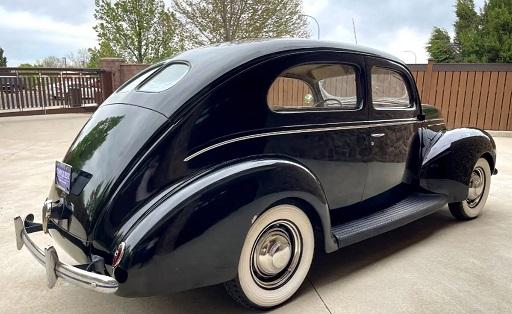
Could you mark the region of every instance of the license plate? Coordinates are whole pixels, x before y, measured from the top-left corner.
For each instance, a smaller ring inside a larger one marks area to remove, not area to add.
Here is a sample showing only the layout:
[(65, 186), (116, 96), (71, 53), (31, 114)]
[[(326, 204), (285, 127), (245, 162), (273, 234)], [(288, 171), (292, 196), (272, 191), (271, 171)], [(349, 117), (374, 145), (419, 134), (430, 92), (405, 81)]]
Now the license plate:
[(55, 184), (58, 188), (67, 193), (69, 193), (71, 189), (71, 180), (72, 168), (71, 166), (61, 162), (57, 161), (56, 160), (55, 177)]

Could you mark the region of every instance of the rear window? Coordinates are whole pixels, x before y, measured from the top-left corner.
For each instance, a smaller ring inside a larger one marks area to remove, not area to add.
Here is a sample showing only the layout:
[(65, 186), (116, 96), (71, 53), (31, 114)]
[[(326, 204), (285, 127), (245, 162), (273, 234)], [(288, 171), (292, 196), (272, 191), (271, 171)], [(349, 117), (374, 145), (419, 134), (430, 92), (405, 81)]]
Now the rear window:
[(160, 92), (170, 88), (173, 86), (185, 76), (189, 70), (189, 65), (182, 63), (175, 63), (169, 65), (159, 72), (138, 88), (139, 91), (148, 92)]
[(126, 92), (130, 91), (134, 89), (142, 82), (160, 68), (160, 66), (156, 66), (153, 68), (151, 68), (139, 74), (130, 81), (127, 84), (120, 88), (118, 92)]

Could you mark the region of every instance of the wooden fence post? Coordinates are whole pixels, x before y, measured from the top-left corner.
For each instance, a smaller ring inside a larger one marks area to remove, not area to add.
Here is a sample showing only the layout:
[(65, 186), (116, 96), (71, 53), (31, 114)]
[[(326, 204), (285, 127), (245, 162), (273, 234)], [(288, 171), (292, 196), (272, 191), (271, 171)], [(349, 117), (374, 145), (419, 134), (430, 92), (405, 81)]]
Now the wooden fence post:
[(429, 104), (430, 104), (430, 87), (432, 79), (433, 67), (433, 62), (434, 60), (430, 58), (428, 61), (427, 68), (425, 73), (424, 82), (421, 95), (422, 103)]

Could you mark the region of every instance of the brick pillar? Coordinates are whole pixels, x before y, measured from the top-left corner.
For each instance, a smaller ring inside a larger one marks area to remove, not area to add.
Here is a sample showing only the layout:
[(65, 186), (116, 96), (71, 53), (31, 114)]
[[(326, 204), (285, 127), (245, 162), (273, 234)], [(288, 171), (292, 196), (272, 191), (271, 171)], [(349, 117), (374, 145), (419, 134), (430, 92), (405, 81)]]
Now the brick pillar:
[(100, 61), (100, 68), (105, 71), (111, 73), (112, 83), (112, 89), (115, 90), (120, 86), (122, 82), (121, 79), (121, 66), (124, 62), (125, 61), (121, 58), (101, 58)]

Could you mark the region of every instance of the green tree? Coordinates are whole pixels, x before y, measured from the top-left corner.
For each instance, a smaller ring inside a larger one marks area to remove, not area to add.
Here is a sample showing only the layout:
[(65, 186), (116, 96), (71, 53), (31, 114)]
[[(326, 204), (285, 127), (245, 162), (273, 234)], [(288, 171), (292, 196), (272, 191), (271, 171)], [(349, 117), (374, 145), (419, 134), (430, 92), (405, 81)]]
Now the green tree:
[(440, 63), (448, 63), (456, 61), (454, 48), (451, 42), (450, 36), (446, 30), (438, 27), (434, 27), (430, 38), (427, 44), (426, 48), (428, 52), (435, 62)]
[(119, 57), (119, 55), (117, 54), (109, 43), (105, 41), (101, 41), (98, 46), (99, 47), (90, 48), (88, 49), (89, 55), (89, 63), (88, 61), (87, 67), (92, 68), (99, 68), (100, 66), (100, 59), (102, 58), (115, 57)]
[[(483, 8), (480, 13), (475, 12), (474, 0), (457, 0), (456, 9), (456, 20), (454, 24), (455, 36), (453, 41), (454, 53), (457, 62), (476, 63), (474, 62), (493, 63), (499, 62), (508, 63), (512, 62), (512, 0), (490, 0), (486, 1)], [(426, 48), (434, 59), (437, 59), (432, 53), (438, 53), (438, 56), (445, 56), (439, 51), (446, 51), (446, 49), (441, 49), (435, 45), (431, 49), (432, 44), (441, 40), (446, 45), (447, 31), (441, 30), (445, 33), (442, 37), (438, 30), (433, 32)], [(450, 58), (440, 58), (447, 60), (443, 62), (452, 62)]]
[(289, 37), (309, 37), (306, 18), (302, 13), (302, 0), (270, 0), (266, 1), (256, 0), (177, 0), (173, 1), (175, 11), (186, 28), (187, 39), (193, 46), (253, 38)]
[(455, 46), (458, 61), (469, 62), (478, 62), (478, 34), (480, 22), (480, 17), (475, 10), (475, 5), (473, 0), (458, 0), (456, 4), (456, 21), (454, 24), (455, 35), (454, 40), (454, 48)]
[(493, 62), (512, 63), (512, 0), (489, 0), (485, 4), (481, 14), (482, 23), (479, 33), (479, 58), (481, 62)]
[(6, 67), (7, 65), (7, 59), (4, 55), (4, 51), (1, 47), (0, 49), (0, 67)]
[(32, 68), (35, 66), (29, 63), (21, 63), (23, 64), (19, 64), (18, 67), (23, 68)]
[(108, 43), (117, 56), (122, 56), (126, 61), (141, 63), (151, 63), (171, 56), (184, 49), (180, 24), (174, 13), (165, 7), (163, 0), (95, 0), (95, 16), (97, 23), (95, 27), (99, 41)]

